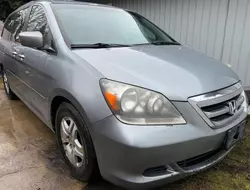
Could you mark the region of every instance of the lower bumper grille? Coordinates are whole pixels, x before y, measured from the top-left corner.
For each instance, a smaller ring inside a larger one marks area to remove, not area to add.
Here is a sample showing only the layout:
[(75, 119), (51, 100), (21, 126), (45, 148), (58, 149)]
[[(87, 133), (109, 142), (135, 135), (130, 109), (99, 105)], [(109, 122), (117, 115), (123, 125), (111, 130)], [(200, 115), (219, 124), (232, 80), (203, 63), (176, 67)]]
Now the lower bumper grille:
[(160, 166), (156, 167), (147, 169), (143, 172), (143, 176), (150, 177), (158, 176), (163, 175), (165, 175), (170, 172), (167, 171), (167, 168), (164, 166)]
[(221, 148), (213, 151), (211, 151), (209, 152), (192, 158), (178, 162), (177, 161), (178, 166), (184, 169), (187, 168), (191, 167), (206, 161), (221, 153), (223, 151)]

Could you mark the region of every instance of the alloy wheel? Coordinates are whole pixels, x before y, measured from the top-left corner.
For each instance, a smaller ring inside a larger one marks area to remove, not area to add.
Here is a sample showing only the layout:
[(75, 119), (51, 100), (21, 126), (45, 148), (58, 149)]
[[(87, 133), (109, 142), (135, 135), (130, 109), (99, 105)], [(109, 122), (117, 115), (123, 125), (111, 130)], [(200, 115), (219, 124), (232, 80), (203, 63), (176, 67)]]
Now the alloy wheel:
[(83, 140), (80, 135), (76, 124), (72, 118), (68, 117), (64, 117), (61, 121), (60, 128), (61, 128), (60, 132), (61, 134), (61, 138), (64, 149), (66, 156), (73, 166), (77, 167), (81, 167), (85, 162), (84, 155), (85, 155), (83, 145)]

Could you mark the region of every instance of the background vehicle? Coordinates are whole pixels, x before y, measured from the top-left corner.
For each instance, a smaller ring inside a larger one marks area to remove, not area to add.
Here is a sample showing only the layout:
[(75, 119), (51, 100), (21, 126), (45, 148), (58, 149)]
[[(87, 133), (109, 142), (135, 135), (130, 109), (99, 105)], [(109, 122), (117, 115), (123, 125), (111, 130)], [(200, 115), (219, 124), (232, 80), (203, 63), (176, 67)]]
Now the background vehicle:
[(61, 152), (72, 171), (73, 175), (82, 180), (87, 180), (99, 169), (103, 177), (112, 182), (125, 187), (151, 187), (175, 180), (198, 171), (208, 168), (223, 158), (232, 148), (236, 142), (242, 138), (247, 110), (246, 97), (239, 79), (233, 71), (215, 60), (181, 45), (150, 22), (139, 15), (135, 13), (112, 7), (72, 2), (32, 2), (20, 8), (10, 15), (5, 24), (0, 43), (1, 59), (0, 59), (6, 93), (10, 99), (14, 99), (17, 95), (28, 107), (56, 133), (59, 147)]

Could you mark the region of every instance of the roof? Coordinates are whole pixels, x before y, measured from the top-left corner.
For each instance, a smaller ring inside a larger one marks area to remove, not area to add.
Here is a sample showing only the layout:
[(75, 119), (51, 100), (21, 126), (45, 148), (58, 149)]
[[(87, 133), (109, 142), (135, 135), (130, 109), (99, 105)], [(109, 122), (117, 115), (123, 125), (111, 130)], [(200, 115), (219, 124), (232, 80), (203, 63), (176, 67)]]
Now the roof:
[(84, 2), (80, 1), (68, 0), (37, 0), (32, 2), (49, 2), (53, 4), (73, 4), (78, 5), (76, 4), (83, 5), (92, 5), (96, 6), (109, 7), (113, 7), (109, 5), (100, 4), (92, 2)]
[(42, 3), (60, 4), (68, 4), (81, 5), (96, 6), (110, 8), (116, 9), (120, 9), (122, 8), (115, 7), (108, 5), (101, 4), (88, 2), (84, 2), (71, 0), (33, 0), (35, 1), (30, 1), (30, 2), (25, 4), (17, 9), (15, 11), (10, 14), (14, 14), (12, 13), (19, 11), (31, 5), (32, 5), (37, 2)]

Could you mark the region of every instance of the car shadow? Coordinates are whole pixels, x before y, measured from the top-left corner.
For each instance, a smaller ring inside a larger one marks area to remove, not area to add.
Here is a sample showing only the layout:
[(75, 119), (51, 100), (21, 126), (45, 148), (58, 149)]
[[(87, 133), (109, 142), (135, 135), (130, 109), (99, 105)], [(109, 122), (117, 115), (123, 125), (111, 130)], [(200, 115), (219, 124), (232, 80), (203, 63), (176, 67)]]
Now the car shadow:
[(106, 181), (100, 177), (99, 178), (92, 181), (88, 181), (90, 182), (85, 186), (84, 190), (125, 190), (125, 189), (118, 187)]

